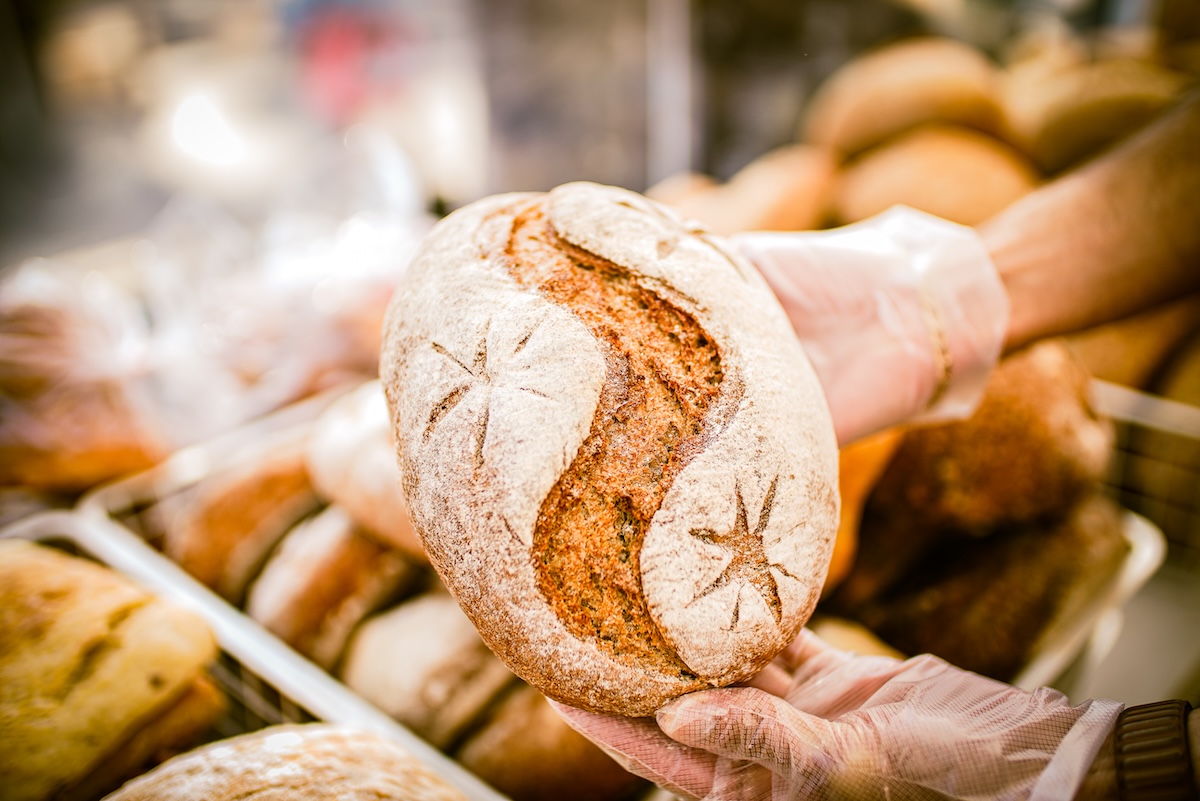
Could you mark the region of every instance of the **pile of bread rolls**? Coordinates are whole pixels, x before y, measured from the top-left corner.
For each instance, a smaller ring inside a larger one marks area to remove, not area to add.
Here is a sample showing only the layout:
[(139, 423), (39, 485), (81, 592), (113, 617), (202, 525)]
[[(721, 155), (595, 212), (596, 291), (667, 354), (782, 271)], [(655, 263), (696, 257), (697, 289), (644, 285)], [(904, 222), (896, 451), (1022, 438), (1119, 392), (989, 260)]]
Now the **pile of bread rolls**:
[(149, 507), (125, 510), (121, 517), (192, 575), (286, 643), (514, 801), (574, 797), (603, 801), (627, 798), (646, 785), (561, 721), (544, 697), (513, 675), (488, 648), (430, 568), (407, 515), (382, 388), (372, 379), (338, 398), (296, 436), (288, 431), (260, 447), (243, 450), (194, 483), (167, 491)]
[(675, 174), (646, 191), (722, 235), (751, 230), (805, 230), (855, 222), (900, 203), (967, 225), (980, 224), (1047, 179), (1075, 167), (1143, 126), (1169, 105), (1193, 78), (1152, 46), (1115, 48), (1099, 36), (1092, 42), (1057, 27), (1035, 28), (1012, 42), (1001, 60), (965, 42), (941, 36), (909, 37), (857, 55), (827, 78), (806, 102), (795, 140), (760, 156), (725, 181), (702, 174)]

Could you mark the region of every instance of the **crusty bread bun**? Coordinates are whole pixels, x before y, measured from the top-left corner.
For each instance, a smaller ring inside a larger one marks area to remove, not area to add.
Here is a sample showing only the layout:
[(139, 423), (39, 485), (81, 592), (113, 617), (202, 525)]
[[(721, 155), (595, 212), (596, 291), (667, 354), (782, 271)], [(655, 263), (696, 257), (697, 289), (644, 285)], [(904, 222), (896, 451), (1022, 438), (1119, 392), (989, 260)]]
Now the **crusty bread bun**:
[(305, 464), (305, 444), (301, 441), (288, 443), (247, 456), (238, 462), (203, 479), (195, 486), (163, 502), (164, 552), (192, 576), (237, 606), (241, 606), (249, 583), (260, 571), (272, 549), (293, 525), (319, 506)]
[(76, 493), (106, 480), (147, 469), (168, 455), (170, 444), (144, 405), (138, 403), (132, 375), (122, 375), (121, 344), (101, 314), (36, 298), (28, 287), (0, 283), (0, 486), (21, 485), (44, 491)]
[(719, 181), (715, 178), (706, 174), (689, 171), (684, 171), (670, 175), (647, 188), (644, 193), (646, 197), (657, 202), (672, 206), (690, 199), (720, 185)]
[(904, 134), (864, 154), (845, 169), (833, 199), (834, 216), (839, 223), (853, 223), (875, 215), (895, 205), (902, 204), (965, 225), (976, 225), (986, 220), (1035, 188), (1039, 180), (1036, 172), (1023, 155), (997, 139), (962, 127), (931, 125)]
[(335, 667), (352, 632), (363, 619), (416, 584), (421, 571), (397, 551), (364, 536), (342, 508), (331, 505), (289, 531), (248, 590), (246, 613), (306, 657), (328, 670)]
[(1001, 132), (1003, 117), (998, 97), (998, 69), (979, 49), (955, 40), (936, 37), (917, 37), (893, 43), (861, 55), (844, 65), (819, 86), (805, 113), (800, 140), (832, 148), (850, 157), (897, 135), (925, 123), (949, 123), (993, 133)]
[(1152, 62), (1129, 57), (1077, 64), (1053, 71), (1029, 73), (1015, 69), (1004, 81), (1003, 95), (1007, 124), (1018, 143), (1044, 173), (1053, 174), (1078, 164), (1143, 126), (1168, 105), (1188, 81), (1188, 77)]
[[(1003, 681), (1012, 681), (1039, 651), (1057, 644), (1051, 635), (1056, 626), (1069, 628), (1084, 607), (1113, 581), (1130, 547), (1122, 528), (1122, 511), (1115, 502), (1094, 488), (1059, 519), (1026, 524), (979, 539), (963, 538), (944, 541), (890, 589), (870, 601), (855, 614), (858, 620), (890, 645), (905, 653), (933, 653), (960, 667)], [(894, 533), (902, 537), (908, 534), (901, 528)]]
[(0, 792), (7, 801), (38, 801), (51, 798), (95, 798), (146, 767), (146, 762), (175, 748), (187, 747), (210, 728), (223, 709), (224, 699), (203, 676), (204, 668), (216, 658), (216, 642), (205, 622), (194, 613), (154, 597), (106, 567), (42, 545), (19, 540), (0, 540)]
[(785, 314), (757, 271), (719, 241), (684, 224), (671, 211), (629, 191), (576, 182), (543, 194), (515, 194), (487, 198), (449, 215), (428, 236), (392, 300), (381, 363), (410, 508), (432, 563), (491, 648), (521, 677), (558, 701), (591, 710), (640, 715), (683, 692), (739, 681), (755, 673), (794, 638), (814, 607), (828, 564), (838, 516), (836, 441), (822, 390)]
[(1112, 423), (1098, 414), (1090, 403), (1088, 373), (1062, 340), (1046, 340), (1005, 359), (990, 378), (977, 411), (967, 420), (909, 428), (869, 499), (871, 510), (884, 515), (909, 517), (931, 527), (946, 527), (966, 531), (985, 532), (1003, 525), (1060, 517), (1106, 475), (1114, 438)]
[(833, 592), (825, 609), (852, 615), (867, 601), (878, 597), (947, 540), (987, 536), (1001, 528), (1063, 518), (1107, 473), (1114, 441), (1114, 426), (1093, 408), (1090, 398), (1090, 376), (1062, 340), (1047, 340), (1005, 358), (989, 378), (978, 408), (969, 419), (908, 428), (870, 493), (860, 525), (858, 556), (851, 571)]
[(105, 801), (174, 801), (178, 799), (204, 799), (208, 801), (232, 801), (252, 798), (256, 801), (465, 801), (465, 796), (394, 741), (373, 733), (331, 723), (278, 725), (215, 742), (179, 756), (122, 787)]
[(442, 591), (410, 600), (367, 620), (357, 629), (349, 645), (340, 677), (347, 685), (438, 748), (452, 744), (502, 689), (516, 680), (510, 671), (489, 651), (453, 599)]
[(325, 499), (340, 506), (363, 528), (382, 542), (399, 549), (421, 562), (425, 561), (424, 550), (413, 528), (403, 494), (385, 397), (378, 380), (366, 382), (335, 402), (319, 416), (313, 427), (306, 454), (306, 464), (316, 492)]
[(757, 158), (733, 175), (728, 182), (695, 189), (669, 203), (685, 218), (698, 221), (715, 234), (727, 235), (747, 231), (778, 230), (809, 230), (821, 227), (826, 221), (838, 174), (838, 159), (831, 149), (805, 144), (793, 144), (774, 149)]
[(617, 801), (630, 798), (637, 790), (646, 788), (647, 782), (628, 772), (590, 741), (570, 727), (541, 694), (527, 684), (517, 683), (488, 713), (453, 756), (469, 770), (513, 801), (556, 801), (567, 798), (577, 801)]

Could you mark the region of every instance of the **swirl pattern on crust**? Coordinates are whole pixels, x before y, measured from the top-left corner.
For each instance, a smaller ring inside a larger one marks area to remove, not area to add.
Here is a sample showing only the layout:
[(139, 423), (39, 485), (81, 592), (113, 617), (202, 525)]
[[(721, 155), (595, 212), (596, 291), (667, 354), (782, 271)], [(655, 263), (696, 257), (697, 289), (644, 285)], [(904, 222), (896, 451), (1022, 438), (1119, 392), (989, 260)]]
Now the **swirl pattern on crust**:
[(586, 709), (645, 715), (676, 694), (748, 678), (788, 644), (812, 612), (828, 562), (837, 520), (836, 451), (831, 421), (814, 374), (783, 312), (757, 273), (721, 243), (632, 192), (591, 184), (568, 184), (547, 194), (497, 195), (458, 211), (434, 228), (392, 302), (381, 365), (407, 497), (431, 561), (490, 647), (522, 678), (558, 700)]

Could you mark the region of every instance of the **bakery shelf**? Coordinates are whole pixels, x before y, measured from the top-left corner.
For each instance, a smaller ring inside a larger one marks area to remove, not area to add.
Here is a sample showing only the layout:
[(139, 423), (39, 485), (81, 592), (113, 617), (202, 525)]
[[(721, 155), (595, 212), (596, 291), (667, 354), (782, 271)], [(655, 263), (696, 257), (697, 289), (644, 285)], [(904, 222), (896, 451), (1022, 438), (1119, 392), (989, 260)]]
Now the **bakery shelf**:
[(122, 525), (97, 515), (70, 511), (53, 511), (33, 515), (0, 531), (0, 537), (16, 537), (41, 542), (94, 560), (121, 573), (157, 595), (202, 614), (212, 629), (222, 651), (210, 674), (230, 700), (229, 711), (217, 725), (220, 736), (232, 736), (279, 723), (326, 721), (372, 731), (393, 739), (472, 801), (503, 801), (503, 796), (297, 653), (200, 584)]
[(1110, 490), (1122, 506), (1143, 516), (1161, 529), (1167, 541), (1169, 558), (1191, 569), (1200, 568), (1200, 408), (1140, 392), (1106, 382), (1094, 381), (1092, 387), (1093, 403), (1097, 411), (1113, 420), (1116, 430), (1114, 457), (1107, 483)]

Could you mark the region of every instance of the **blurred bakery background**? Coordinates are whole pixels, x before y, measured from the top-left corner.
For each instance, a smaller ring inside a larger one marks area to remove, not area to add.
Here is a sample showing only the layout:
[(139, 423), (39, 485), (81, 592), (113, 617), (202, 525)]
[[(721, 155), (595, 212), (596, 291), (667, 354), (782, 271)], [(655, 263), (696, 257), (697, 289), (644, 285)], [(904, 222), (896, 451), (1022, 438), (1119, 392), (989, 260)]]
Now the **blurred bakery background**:
[[(439, 589), (403, 517), (375, 375), (383, 307), (421, 236), (440, 215), (487, 194), (590, 180), (641, 190), (721, 233), (758, 229), (816, 230), (859, 220), (900, 202), (973, 226), (1150, 123), (1200, 76), (1200, 7), (1192, 0), (626, 0), (590, 4), (541, 0), (0, 0), (0, 525), (19, 524), (50, 509), (75, 509), (126, 529), (318, 667), (515, 800), (577, 796), (579, 771), (595, 776), (594, 798), (626, 798), (647, 792), (555, 723), (549, 707), (494, 661)], [(843, 516), (834, 563), (813, 627), (842, 647), (900, 655), (928, 651), (1002, 680), (1137, 703), (1183, 696), (1200, 706), (1200, 320), (1200, 298), (1189, 297), (1136, 317), (1017, 353), (996, 371), (977, 415), (960, 423), (889, 431), (842, 451)], [(314, 590), (325, 557), (360, 575), (356, 590)], [(289, 612), (299, 599), (325, 598), (328, 606)], [(409, 663), (398, 679), (370, 666)]]

